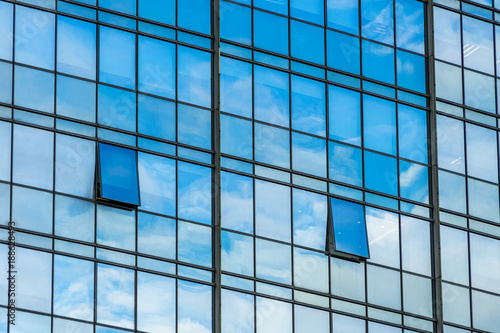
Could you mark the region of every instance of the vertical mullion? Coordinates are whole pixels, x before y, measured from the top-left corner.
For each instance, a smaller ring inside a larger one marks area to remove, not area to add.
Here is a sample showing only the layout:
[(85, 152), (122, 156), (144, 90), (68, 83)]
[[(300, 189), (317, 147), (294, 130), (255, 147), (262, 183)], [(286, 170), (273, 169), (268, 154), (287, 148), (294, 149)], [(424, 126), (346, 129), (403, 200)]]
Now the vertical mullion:
[(443, 313), (442, 290), (441, 260), (440, 247), (440, 230), (438, 186), (438, 176), (437, 135), (437, 123), (435, 83), (435, 52), (434, 47), (433, 0), (429, 0), (426, 4), (426, 33), (427, 37), (426, 46), (428, 57), (427, 65), (429, 102), (430, 111), (429, 116), (429, 147), (431, 170), (430, 178), (431, 192), (432, 216), (433, 220), (431, 237), (432, 247), (432, 261), (433, 265), (432, 269), (433, 277), (433, 303), (434, 317), (436, 318), (435, 333), (443, 333)]
[(214, 315), (214, 332), (221, 332), (222, 321), (221, 318), (221, 240), (221, 170), (220, 144), (220, 44), (220, 4), (219, 0), (213, 0), (212, 11), (212, 32), (214, 37), (212, 46), (214, 51), (212, 58), (212, 132), (212, 142), (214, 154), (213, 159), (214, 163), (212, 188), (213, 198), (213, 222), (214, 228), (212, 229), (213, 235), (213, 266), (215, 269), (214, 277), (215, 289), (213, 293), (213, 307), (212, 312)]

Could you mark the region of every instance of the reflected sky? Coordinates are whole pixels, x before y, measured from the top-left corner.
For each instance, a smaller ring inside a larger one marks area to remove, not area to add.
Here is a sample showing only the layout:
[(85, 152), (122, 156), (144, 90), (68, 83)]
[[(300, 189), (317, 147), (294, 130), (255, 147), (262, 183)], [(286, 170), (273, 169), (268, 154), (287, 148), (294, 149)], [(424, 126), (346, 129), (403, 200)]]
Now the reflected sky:
[(398, 268), (400, 264), (399, 247), (399, 222), (397, 214), (377, 209), (366, 207), (366, 220), (370, 252), (370, 257), (369, 262), (372, 262)]
[(253, 255), (254, 251), (253, 246), (253, 238), (230, 232), (222, 231), (221, 238), (221, 264), (222, 270), (229, 271), (235, 273), (252, 276), (254, 275), (253, 264), (254, 266), (254, 259)]
[(293, 132), (292, 135), (292, 168), (295, 170), (319, 176), (326, 177), (326, 141), (318, 138)]
[(94, 262), (56, 255), (54, 258), (54, 314), (85, 320), (92, 321), (94, 313)]
[(261, 162), (270, 164), (281, 167), (288, 168), (290, 167), (290, 143), (289, 132), (286, 130), (257, 123), (254, 124), (255, 132), (254, 136), (255, 144), (255, 160)]
[(223, 227), (248, 233), (253, 233), (253, 182), (252, 178), (242, 176), (226, 172), (221, 172), (221, 225)]
[(13, 33), (13, 4), (12, 4), (3, 1), (0, 5), (0, 44), (4, 46), (0, 50), (0, 58), (8, 60), (12, 60), (12, 49), (13, 41), (12, 43)]
[(212, 267), (212, 232), (211, 228), (191, 223), (179, 221), (178, 224), (178, 260), (194, 264), (208, 267)]
[[(97, 210), (96, 239), (97, 243), (117, 248), (131, 251), (135, 251), (135, 240), (136, 232), (135, 228), (136, 224), (134, 211), (130, 211), (102, 205), (98, 205)], [(116, 221), (120, 221), (120, 225), (117, 225)]]
[(291, 253), (290, 246), (260, 239), (256, 239), (256, 277), (287, 284), (291, 284)]
[[(220, 96), (221, 110), (226, 112), (250, 118), (252, 117), (252, 65), (249, 63), (225, 57), (221, 57), (220, 62)], [(265, 91), (255, 93), (260, 95), (256, 102), (260, 101), (264, 97)], [(255, 79), (256, 81), (255, 86), (256, 91), (259, 85), (257, 84), (258, 76), (256, 70)], [(261, 83), (264, 89), (264, 82)], [(264, 68), (262, 67), (256, 66), (256, 68)], [(257, 111), (257, 104), (256, 106), (256, 113)], [(220, 3), (224, 4), (225, 2)]]
[(325, 246), (327, 213), (327, 200), (326, 196), (321, 195), (310, 192), (297, 189), (293, 189), (293, 239), (295, 244), (313, 248), (320, 250), (323, 250)]
[(190, 282), (179, 280), (178, 283), (178, 333), (210, 333), (212, 326), (212, 287)]
[(212, 169), (210, 168), (183, 162), (178, 162), (178, 217), (207, 224), (211, 224), (212, 220)]
[(11, 138), (12, 126), (10, 123), (1, 121), (0, 124), (0, 180), (4, 180), (6, 181), (10, 180), (11, 162)]
[(289, 74), (279, 71), (260, 66), (254, 66), (254, 95), (255, 119), (274, 124), (286, 127), (289, 127)]
[(358, 22), (358, 0), (327, 0), (327, 25), (332, 28), (341, 30), (350, 33), (357, 34), (359, 33)]
[(54, 232), (56, 235), (80, 240), (90, 242), (94, 242), (94, 227), (95, 205), (91, 202), (69, 197), (58, 195), (55, 196), (55, 228)]
[(128, 32), (103, 26), (100, 26), (100, 30), (99, 39), (100, 43), (99, 54), (99, 81), (116, 85), (131, 89), (135, 89), (135, 64), (136, 60), (135, 53), (136, 35)]
[[(190, 103), (210, 108), (212, 106), (211, 95), (211, 53), (182, 46), (178, 46), (178, 70), (177, 75), (178, 95), (178, 99)], [(195, 7), (190, 6), (191, 10)], [(193, 17), (190, 13), (189, 17)]]
[(325, 87), (324, 83), (309, 79), (293, 75), (291, 80), (292, 86), (292, 128), (296, 130), (322, 136), (326, 136), (326, 110)]
[(289, 242), (290, 238), (291, 208), (290, 188), (289, 187), (259, 180), (255, 180), (255, 219), (256, 235)]
[(254, 296), (223, 289), (221, 293), (222, 303), (221, 309), (222, 325), (222, 333), (232, 333), (236, 332), (241, 333), (254, 333)]
[(175, 220), (140, 212), (138, 213), (137, 242), (138, 246), (137, 250), (140, 252), (174, 260), (176, 256), (176, 224)]
[(383, 306), (398, 310), (401, 309), (401, 291), (400, 272), (383, 268), (377, 266), (367, 265), (367, 286), (368, 290), (367, 295), (367, 302)]
[(16, 247), (16, 260), (18, 273), (16, 276), (16, 307), (48, 313), (51, 311), (52, 277), (52, 255), (48, 253), (25, 249), (25, 248)]
[(134, 271), (128, 269), (102, 264), (98, 264), (97, 285), (97, 321), (104, 324), (108, 324), (120, 327), (129, 328), (134, 328)]

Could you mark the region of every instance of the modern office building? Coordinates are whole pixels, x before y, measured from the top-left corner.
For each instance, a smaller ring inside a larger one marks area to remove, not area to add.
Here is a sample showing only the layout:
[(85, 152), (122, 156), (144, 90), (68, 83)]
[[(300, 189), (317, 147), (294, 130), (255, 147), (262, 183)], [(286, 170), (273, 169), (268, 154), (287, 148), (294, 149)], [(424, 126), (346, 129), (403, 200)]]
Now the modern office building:
[(500, 0), (298, 0), (0, 0), (0, 332), (17, 333), (157, 333), (500, 333), (500, 239), (499, 184)]

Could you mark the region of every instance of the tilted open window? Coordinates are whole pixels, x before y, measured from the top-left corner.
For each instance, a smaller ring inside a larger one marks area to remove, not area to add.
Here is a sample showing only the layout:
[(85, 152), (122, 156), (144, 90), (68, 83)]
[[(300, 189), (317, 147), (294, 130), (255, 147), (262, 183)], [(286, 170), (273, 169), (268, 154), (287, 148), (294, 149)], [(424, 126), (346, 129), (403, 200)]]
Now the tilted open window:
[(330, 202), (328, 212), (327, 235), (326, 250), (330, 255), (341, 257), (351, 260), (360, 261), (369, 257), (369, 253), (364, 208), (362, 205), (347, 201), (334, 198), (330, 198)]
[(139, 186), (137, 162), (137, 155), (136, 151), (108, 144), (99, 143), (98, 150), (97, 183), (97, 198), (104, 201), (111, 203), (129, 207), (136, 207), (140, 205)]

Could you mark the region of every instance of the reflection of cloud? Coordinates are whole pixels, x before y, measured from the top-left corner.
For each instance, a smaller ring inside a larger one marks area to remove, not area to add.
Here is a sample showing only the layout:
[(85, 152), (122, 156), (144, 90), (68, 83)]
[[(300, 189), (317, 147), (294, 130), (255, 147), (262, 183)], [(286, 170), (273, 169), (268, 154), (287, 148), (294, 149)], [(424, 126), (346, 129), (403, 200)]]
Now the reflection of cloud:
[(254, 333), (254, 296), (227, 290), (222, 290), (222, 333)]
[(178, 162), (178, 187), (178, 217), (204, 223), (211, 224), (212, 218), (212, 172), (210, 168), (182, 162)]
[(256, 312), (257, 332), (287, 333), (292, 331), (292, 305), (288, 303), (278, 301), (265, 298), (257, 297)]
[(368, 235), (370, 254), (369, 262), (373, 262), (388, 265), (394, 267), (399, 267), (399, 222), (398, 215), (396, 214), (381, 210), (367, 207), (366, 210), (366, 220)]
[(327, 293), (328, 291), (328, 262), (327, 257), (322, 254), (300, 249), (294, 249), (294, 282), (295, 286)]
[(178, 224), (178, 258), (179, 260), (195, 264), (211, 267), (212, 263), (212, 232), (211, 228), (191, 223), (179, 221)]
[(301, 190), (295, 189), (293, 191), (293, 221), (294, 233), (293, 235), (294, 243), (300, 245), (322, 250), (325, 248), (326, 227), (327, 213), (327, 201), (325, 196)]
[(97, 303), (97, 318), (99, 322), (116, 326), (133, 329), (134, 325), (134, 271), (107, 265), (100, 265), (98, 267)]
[(253, 267), (254, 260), (253, 255), (253, 243), (252, 238), (223, 231), (222, 234), (221, 255), (222, 269), (236, 273), (254, 276)]
[(290, 284), (291, 282), (291, 255), (290, 246), (258, 239), (256, 241), (256, 273), (257, 277), (279, 282)]
[(269, 182), (257, 180), (255, 183), (255, 215), (256, 234), (262, 236), (276, 239), (284, 241), (290, 241), (291, 208), (290, 195), (290, 188), (285, 186), (279, 185)]
[(222, 227), (249, 233), (251, 233), (253, 229), (253, 181), (251, 178), (224, 172), (222, 172), (221, 177), (221, 223)]

